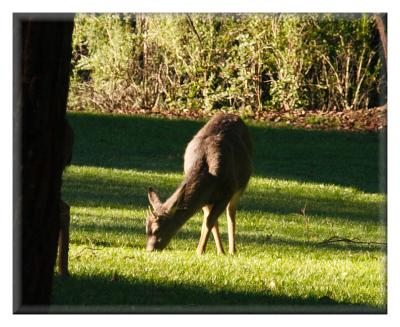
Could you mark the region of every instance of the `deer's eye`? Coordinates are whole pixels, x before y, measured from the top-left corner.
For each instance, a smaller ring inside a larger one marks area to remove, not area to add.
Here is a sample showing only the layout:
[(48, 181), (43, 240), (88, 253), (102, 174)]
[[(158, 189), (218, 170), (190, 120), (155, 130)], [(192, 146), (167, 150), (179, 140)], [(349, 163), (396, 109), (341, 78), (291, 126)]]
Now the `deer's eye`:
[(160, 229), (159, 226), (155, 226), (152, 228), (152, 232), (154, 236), (155, 235), (159, 234)]

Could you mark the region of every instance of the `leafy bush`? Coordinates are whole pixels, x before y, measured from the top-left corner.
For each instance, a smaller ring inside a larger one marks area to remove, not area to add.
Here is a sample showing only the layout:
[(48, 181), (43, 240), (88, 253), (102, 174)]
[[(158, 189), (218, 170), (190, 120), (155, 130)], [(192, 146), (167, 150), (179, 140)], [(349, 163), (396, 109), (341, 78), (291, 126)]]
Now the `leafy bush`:
[(310, 77), (307, 82), (312, 95), (314, 107), (324, 108), (353, 109), (368, 108), (370, 104), (377, 105), (374, 92), (379, 92), (383, 80), (381, 74), (382, 65), (379, 55), (376, 38), (376, 28), (371, 16), (359, 16), (351, 15), (341, 19), (337, 16), (327, 15), (320, 19), (316, 16), (312, 19), (315, 29), (311, 30), (309, 43), (315, 57), (315, 63), (310, 72)]
[(354, 15), (340, 16), (329, 14), (300, 15), (296, 14), (230, 14), (220, 15), (204, 14), (154, 15), (131, 14), (78, 14), (76, 18), (73, 42), (74, 52), (69, 105), (70, 109), (116, 110), (133, 108), (182, 109), (207, 110), (218, 109), (252, 111), (271, 109), (278, 110), (290, 110), (298, 108), (332, 110), (368, 108), (376, 105), (385, 100), (381, 95), (384, 82), (376, 28), (372, 17), (368, 15)]

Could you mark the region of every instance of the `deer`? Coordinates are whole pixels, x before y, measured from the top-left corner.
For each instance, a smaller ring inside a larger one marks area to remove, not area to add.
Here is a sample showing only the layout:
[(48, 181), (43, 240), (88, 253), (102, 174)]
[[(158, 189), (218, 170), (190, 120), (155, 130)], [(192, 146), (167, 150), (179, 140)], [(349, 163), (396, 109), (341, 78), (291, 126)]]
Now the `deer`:
[(235, 238), (236, 226), (236, 209), (240, 198), (246, 188), (252, 172), (252, 144), (249, 130), (241, 118), (233, 114), (226, 114), (222, 113), (214, 116), (204, 125), (187, 145), (184, 155), (184, 177), (181, 183), (165, 202), (161, 201), (153, 186), (148, 188), (148, 199), (150, 203), (146, 220), (146, 231), (147, 237), (146, 248), (148, 252), (163, 250), (182, 226), (195, 214), (202, 208), (204, 216), (201, 229), (200, 237), (196, 251), (198, 255), (203, 255), (211, 232), (216, 244), (217, 254), (225, 254), (222, 244), (218, 224), (218, 218), (226, 209), (229, 247), (229, 254), (236, 254), (236, 242)]

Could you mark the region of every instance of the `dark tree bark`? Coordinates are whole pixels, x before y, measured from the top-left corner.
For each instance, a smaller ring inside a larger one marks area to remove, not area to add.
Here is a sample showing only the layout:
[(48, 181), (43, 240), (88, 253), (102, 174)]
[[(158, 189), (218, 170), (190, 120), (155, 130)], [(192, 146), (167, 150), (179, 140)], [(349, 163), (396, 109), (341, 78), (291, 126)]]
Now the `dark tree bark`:
[(73, 23), (73, 15), (27, 15), (15, 14), (14, 19), (14, 312), (27, 312), (45, 310), (50, 302), (53, 276), (57, 250), (57, 242), (60, 225), (60, 194), (63, 165), (63, 151), (65, 140), (65, 117), (69, 80)]
[(385, 62), (385, 66), (387, 70), (387, 20), (387, 14), (374, 14), (375, 23), (378, 31), (379, 33), (382, 49)]

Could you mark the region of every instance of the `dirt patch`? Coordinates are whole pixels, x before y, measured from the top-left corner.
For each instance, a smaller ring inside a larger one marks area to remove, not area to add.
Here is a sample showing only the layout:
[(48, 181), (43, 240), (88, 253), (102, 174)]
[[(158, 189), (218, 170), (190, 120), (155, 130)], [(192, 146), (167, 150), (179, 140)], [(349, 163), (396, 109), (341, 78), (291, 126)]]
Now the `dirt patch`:
[[(253, 112), (249, 110), (238, 111), (240, 115), (245, 118), (278, 126), (290, 126), (298, 128), (328, 130), (365, 131), (378, 131), (387, 128), (387, 108), (385, 104), (384, 106), (361, 110), (324, 111), (320, 110), (309, 110), (299, 109), (288, 111), (265, 111)], [(109, 113), (132, 114), (147, 115), (171, 118), (199, 119), (208, 118), (221, 111), (191, 110), (187, 109), (183, 110), (138, 109), (132, 108), (133, 109), (115, 110), (110, 110)]]

